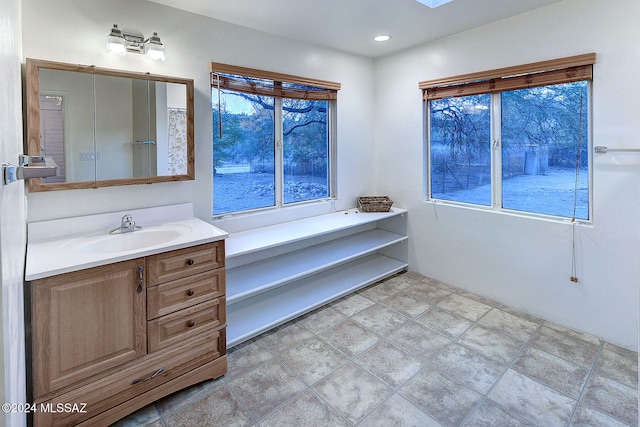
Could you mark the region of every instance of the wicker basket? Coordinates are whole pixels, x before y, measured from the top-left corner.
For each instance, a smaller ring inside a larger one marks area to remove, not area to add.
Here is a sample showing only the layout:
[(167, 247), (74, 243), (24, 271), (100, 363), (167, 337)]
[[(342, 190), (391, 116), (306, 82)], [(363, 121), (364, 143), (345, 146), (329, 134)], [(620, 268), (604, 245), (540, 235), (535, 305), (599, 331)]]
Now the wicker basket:
[(361, 212), (388, 212), (392, 206), (393, 202), (388, 196), (362, 196), (357, 198), (358, 208)]

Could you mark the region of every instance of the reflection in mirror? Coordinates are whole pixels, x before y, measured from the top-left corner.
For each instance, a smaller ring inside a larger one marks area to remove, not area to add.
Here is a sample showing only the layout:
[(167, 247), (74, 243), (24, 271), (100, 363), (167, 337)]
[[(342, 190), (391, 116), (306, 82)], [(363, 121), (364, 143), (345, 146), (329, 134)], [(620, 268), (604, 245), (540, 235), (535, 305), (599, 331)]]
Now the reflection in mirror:
[[(166, 88), (166, 96), (167, 102), (166, 109), (168, 122), (166, 126), (158, 126), (158, 129), (167, 129), (166, 141), (163, 149), (167, 152), (158, 158), (166, 159), (166, 164), (159, 165), (158, 170), (158, 175), (182, 175), (187, 173), (188, 167), (187, 149), (188, 133), (188, 118), (186, 100), (182, 95), (183, 89), (179, 84), (173, 83), (165, 83), (155, 82), (156, 87), (162, 87)], [(155, 111), (163, 111), (159, 104)], [(162, 96), (158, 99), (164, 99)]]
[(41, 145), (40, 148), (42, 155), (51, 157), (58, 166), (58, 176), (43, 178), (44, 182), (64, 182), (66, 179), (64, 156), (64, 116), (65, 98), (61, 95), (40, 95), (40, 141)]
[(148, 83), (147, 79), (132, 79), (116, 76), (95, 74), (95, 83), (96, 117), (95, 123), (96, 155), (96, 174), (97, 180), (108, 180), (146, 177), (150, 175), (147, 143), (155, 140), (150, 135), (150, 122)]
[(47, 183), (62, 182), (91, 181), (95, 179), (95, 154), (93, 121), (94, 115), (93, 86), (93, 75), (79, 72), (42, 69), (40, 73), (41, 88), (40, 93), (40, 148), (42, 155), (51, 156), (59, 167), (59, 175), (44, 179)]
[(28, 59), (27, 64), (27, 137), (29, 154), (51, 156), (60, 167), (57, 177), (29, 180), (30, 191), (45, 191), (76, 188), (84, 188), (194, 179), (193, 142), (193, 80), (103, 69)]

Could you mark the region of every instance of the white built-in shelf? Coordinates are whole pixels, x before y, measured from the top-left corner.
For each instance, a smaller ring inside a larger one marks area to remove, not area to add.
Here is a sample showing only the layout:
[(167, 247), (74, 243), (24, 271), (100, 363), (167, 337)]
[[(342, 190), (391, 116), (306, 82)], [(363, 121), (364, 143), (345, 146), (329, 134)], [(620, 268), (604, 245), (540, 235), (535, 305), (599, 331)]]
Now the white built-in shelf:
[(373, 254), (351, 263), (338, 266), (321, 274), (311, 276), (306, 280), (295, 281), (272, 290), (227, 306), (227, 342), (228, 348), (310, 311), (320, 306), (391, 275), (401, 271), (407, 267), (406, 263), (381, 255)]
[(408, 236), (377, 229), (373, 229), (331, 241), (325, 244), (317, 245), (301, 250), (228, 270), (227, 275), (227, 282), (234, 285), (228, 288), (227, 298), (227, 304), (231, 304), (294, 280), (298, 279), (369, 254), (387, 246), (406, 240)]
[(227, 270), (226, 274), (227, 292), (227, 347), (231, 347), (320, 306), (407, 268), (406, 229), (405, 209), (393, 209), (386, 213), (361, 213), (351, 210), (231, 234), (226, 242)]

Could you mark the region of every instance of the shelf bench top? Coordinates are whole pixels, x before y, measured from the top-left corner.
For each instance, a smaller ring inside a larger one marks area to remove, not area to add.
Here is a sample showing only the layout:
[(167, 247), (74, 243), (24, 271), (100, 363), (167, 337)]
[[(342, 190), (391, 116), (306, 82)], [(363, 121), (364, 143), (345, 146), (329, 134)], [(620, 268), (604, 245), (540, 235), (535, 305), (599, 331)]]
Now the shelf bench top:
[(405, 214), (407, 210), (393, 207), (389, 212), (360, 212), (356, 209), (336, 212), (254, 229), (229, 234), (226, 240), (226, 257), (231, 258), (318, 236), (397, 216)]

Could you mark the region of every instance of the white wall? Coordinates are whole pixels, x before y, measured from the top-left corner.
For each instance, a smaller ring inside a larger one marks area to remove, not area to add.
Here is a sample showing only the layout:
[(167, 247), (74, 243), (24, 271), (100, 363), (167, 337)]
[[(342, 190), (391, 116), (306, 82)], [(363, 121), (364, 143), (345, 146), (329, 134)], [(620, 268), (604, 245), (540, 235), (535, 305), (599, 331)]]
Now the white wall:
[(640, 244), (640, 153), (611, 153), (593, 156), (593, 224), (577, 227), (578, 285), (568, 281), (571, 274), (571, 226), (566, 224), (423, 202), (423, 108), (418, 85), (420, 81), (592, 52), (597, 54), (593, 87), (593, 145), (640, 148), (640, 108), (635, 89), (640, 60), (637, 54), (640, 38), (636, 20), (640, 13), (640, 2), (633, 0), (600, 1), (596, 0), (566, 0), (541, 9), (377, 60), (375, 64), (376, 88), (376, 157), (378, 193), (391, 195), (398, 205), (409, 209), (410, 265), (413, 270), (489, 297), (558, 323), (594, 334), (626, 347), (636, 349), (638, 344), (638, 299)]
[[(2, 289), (1, 296), (0, 340), (3, 344), (3, 350), (0, 354), (0, 403), (22, 403), (26, 402), (23, 309), (23, 277), (26, 240), (24, 184), (22, 180), (6, 185), (0, 184), (0, 284)], [(0, 88), (0, 163), (10, 163), (14, 165), (18, 164), (18, 156), (22, 151), (22, 128), (21, 73), (20, 69), (21, 55), (21, 39), (20, 0), (1, 0), (0, 5), (0, 67), (3, 82)], [(25, 414), (15, 413), (0, 415), (0, 426), (16, 426), (26, 425)]]
[[(106, 2), (98, 0), (23, 0), (23, 56), (44, 59), (190, 78), (195, 80), (195, 133), (196, 181), (122, 187), (29, 194), (28, 221), (49, 219), (108, 211), (193, 201), (197, 217), (211, 220), (212, 190), (211, 176), (212, 164), (212, 127), (209, 76), (209, 61), (220, 62), (340, 82), (343, 88), (339, 93), (338, 122), (338, 163), (339, 199), (334, 208), (344, 209), (354, 206), (356, 196), (374, 191), (373, 120), (373, 60), (300, 43), (184, 12), (142, 0), (115, 0)], [(165, 46), (166, 61), (159, 63), (147, 61), (142, 55), (130, 54), (122, 58), (104, 53), (107, 34), (115, 22), (123, 31), (142, 32), (146, 37), (156, 30)], [(309, 214), (309, 209), (295, 210)]]

